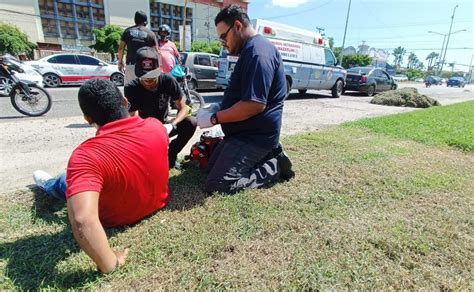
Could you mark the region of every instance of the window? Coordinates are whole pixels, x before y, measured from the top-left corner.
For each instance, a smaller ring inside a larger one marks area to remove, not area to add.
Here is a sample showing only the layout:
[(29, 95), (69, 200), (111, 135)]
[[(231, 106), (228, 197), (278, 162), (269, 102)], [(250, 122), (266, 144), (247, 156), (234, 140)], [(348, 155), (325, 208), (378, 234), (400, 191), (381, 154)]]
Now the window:
[(78, 56), (80, 64), (85, 65), (99, 66), (100, 61), (94, 58), (88, 56), (84, 56), (80, 55)]
[(38, 3), (40, 10), (40, 14), (43, 30), (45, 36), (62, 38), (79, 39), (85, 39), (90, 40), (93, 38), (92, 31), (95, 28), (102, 28), (105, 24), (104, 0), (85, 1), (73, 0), (39, 0)]
[(325, 49), (325, 55), (326, 65), (333, 66), (337, 63), (336, 62), (334, 56), (330, 50), (326, 48)]
[(198, 55), (195, 60), (195, 64), (201, 65), (204, 66), (211, 66), (211, 64), (210, 57), (206, 55)]
[[(164, 3), (158, 2), (150, 2), (150, 26), (153, 32), (157, 33), (159, 26), (163, 24), (166, 24), (170, 26), (171, 30), (170, 40), (177, 42), (179, 39), (179, 26), (183, 24), (184, 16), (184, 7), (182, 6)], [(191, 25), (191, 32), (193, 31), (192, 27), (193, 19), (193, 9), (188, 7), (186, 10), (186, 25)]]
[(55, 57), (55, 63), (62, 64), (77, 64), (77, 63), (76, 59), (74, 55), (59, 55)]
[(218, 57), (212, 56), (211, 57), (212, 66), (214, 67), (218, 67)]

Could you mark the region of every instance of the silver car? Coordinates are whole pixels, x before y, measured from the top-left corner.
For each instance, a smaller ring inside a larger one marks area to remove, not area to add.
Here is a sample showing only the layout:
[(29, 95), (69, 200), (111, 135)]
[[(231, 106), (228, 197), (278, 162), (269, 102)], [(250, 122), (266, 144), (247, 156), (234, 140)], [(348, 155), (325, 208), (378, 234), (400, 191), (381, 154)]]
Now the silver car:
[(200, 89), (216, 89), (216, 78), (218, 70), (218, 55), (209, 53), (199, 52), (182, 52), (181, 55), (181, 60), (184, 65), (189, 68), (189, 70), (192, 74), (192, 78), (190, 82), (188, 82), (188, 87), (193, 90)]

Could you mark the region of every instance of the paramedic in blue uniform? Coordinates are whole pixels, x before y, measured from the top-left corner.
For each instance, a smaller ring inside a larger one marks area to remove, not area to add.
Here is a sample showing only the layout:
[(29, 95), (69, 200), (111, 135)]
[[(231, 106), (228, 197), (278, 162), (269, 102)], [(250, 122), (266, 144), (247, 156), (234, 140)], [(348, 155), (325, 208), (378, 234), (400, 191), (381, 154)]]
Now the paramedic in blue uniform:
[(216, 30), (224, 48), (232, 55), (239, 55), (239, 59), (236, 64), (221, 104), (217, 107), (200, 110), (197, 116), (199, 128), (208, 128), (220, 123), (225, 136), (224, 141), (219, 144), (210, 158), (208, 169), (208, 175), (205, 188), (207, 192), (213, 192), (234, 193), (247, 188), (257, 188), (270, 185), (281, 180), (288, 180), (293, 177), (292, 164), (279, 142), (282, 119), (283, 105), (286, 93), (286, 83), (282, 59), (276, 47), (264, 37), (257, 34), (252, 27), (248, 16), (239, 5), (230, 5), (219, 12), (215, 19)]

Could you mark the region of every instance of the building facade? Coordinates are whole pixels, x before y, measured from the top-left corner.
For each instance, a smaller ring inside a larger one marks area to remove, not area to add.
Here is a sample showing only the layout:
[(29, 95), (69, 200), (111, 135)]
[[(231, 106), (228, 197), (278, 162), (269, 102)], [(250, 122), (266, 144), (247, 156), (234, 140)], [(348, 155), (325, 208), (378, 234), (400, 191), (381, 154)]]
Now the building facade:
[(145, 11), (148, 15), (148, 26), (156, 33), (160, 24), (168, 24), (172, 30), (171, 40), (179, 42), (180, 28), (185, 20), (191, 35), (186, 38), (192, 41), (200, 40), (209, 41), (217, 39), (214, 23), (214, 18), (221, 9), (230, 4), (237, 4), (247, 10), (250, 0), (136, 0), (132, 1), (122, 0), (2, 0), (2, 5), (0, 9), (0, 21), (15, 25), (29, 36), (30, 41), (37, 43), (40, 49), (53, 50), (90, 51), (89, 46), (94, 43), (93, 29), (102, 27), (110, 23), (124, 28), (134, 25), (133, 17), (137, 10)]

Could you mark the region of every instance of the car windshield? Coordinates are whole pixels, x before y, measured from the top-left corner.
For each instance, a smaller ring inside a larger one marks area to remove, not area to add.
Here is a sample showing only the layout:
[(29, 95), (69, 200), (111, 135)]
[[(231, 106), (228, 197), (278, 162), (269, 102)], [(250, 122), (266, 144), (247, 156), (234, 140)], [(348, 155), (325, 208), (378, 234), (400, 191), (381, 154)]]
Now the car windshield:
[(450, 80), (463, 81), (463, 78), (461, 77), (451, 77)]
[(373, 68), (361, 67), (354, 67), (349, 69), (346, 71), (349, 73), (366, 74), (367, 75), (372, 69)]

